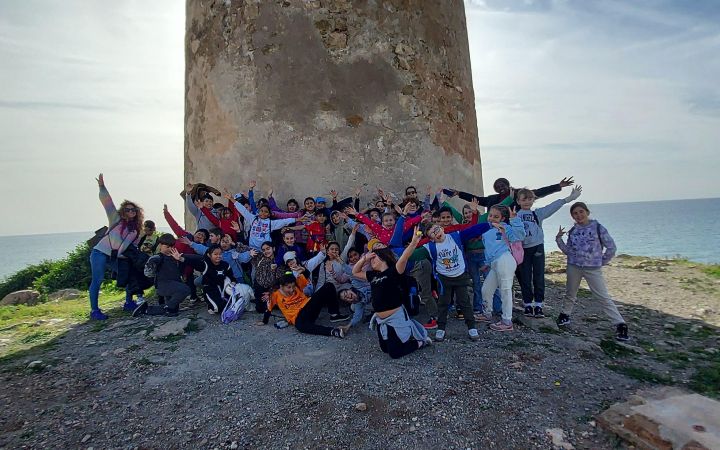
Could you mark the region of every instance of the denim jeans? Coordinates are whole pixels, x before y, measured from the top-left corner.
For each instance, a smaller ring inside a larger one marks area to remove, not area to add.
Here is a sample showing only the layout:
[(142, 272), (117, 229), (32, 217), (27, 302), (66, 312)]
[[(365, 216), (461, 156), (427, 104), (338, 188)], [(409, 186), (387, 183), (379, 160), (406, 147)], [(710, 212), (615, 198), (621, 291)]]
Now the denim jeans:
[[(96, 249), (92, 249), (90, 256), (90, 262), (92, 279), (89, 289), (89, 297), (91, 309), (92, 311), (99, 310), (98, 299), (101, 285), (104, 280), (106, 270), (108, 267), (113, 268), (110, 262), (110, 256), (103, 253)], [(126, 300), (132, 299), (132, 294), (128, 288), (126, 288)]]
[[(465, 256), (468, 272), (471, 276), (473, 281), (473, 311), (483, 313), (484, 311), (484, 305), (482, 295), (482, 287), (489, 270), (489, 268), (484, 271), (479, 270), (485, 263), (485, 259), (484, 252), (467, 252)], [(502, 304), (500, 294), (498, 290), (496, 290), (493, 297), (493, 311), (499, 313), (502, 309)]]

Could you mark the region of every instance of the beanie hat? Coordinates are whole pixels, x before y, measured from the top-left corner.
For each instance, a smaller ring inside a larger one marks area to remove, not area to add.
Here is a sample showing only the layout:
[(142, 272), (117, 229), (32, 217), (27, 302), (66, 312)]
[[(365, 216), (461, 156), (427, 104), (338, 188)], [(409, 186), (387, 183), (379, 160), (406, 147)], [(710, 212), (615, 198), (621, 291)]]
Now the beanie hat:
[(288, 251), (283, 255), (283, 259), (286, 264), (289, 260), (296, 259), (296, 252), (292, 251)]

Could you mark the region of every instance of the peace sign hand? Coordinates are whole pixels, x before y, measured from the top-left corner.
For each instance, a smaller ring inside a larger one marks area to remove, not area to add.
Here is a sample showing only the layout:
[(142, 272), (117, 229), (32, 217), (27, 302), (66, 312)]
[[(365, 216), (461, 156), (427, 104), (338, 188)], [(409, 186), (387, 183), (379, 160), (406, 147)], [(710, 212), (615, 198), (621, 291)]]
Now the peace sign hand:
[(561, 226), (560, 225), (559, 230), (556, 236), (556, 239), (561, 238), (566, 234), (566, 233), (565, 229)]
[(517, 215), (517, 207), (513, 206), (509, 211), (509, 218), (512, 219), (516, 217)]

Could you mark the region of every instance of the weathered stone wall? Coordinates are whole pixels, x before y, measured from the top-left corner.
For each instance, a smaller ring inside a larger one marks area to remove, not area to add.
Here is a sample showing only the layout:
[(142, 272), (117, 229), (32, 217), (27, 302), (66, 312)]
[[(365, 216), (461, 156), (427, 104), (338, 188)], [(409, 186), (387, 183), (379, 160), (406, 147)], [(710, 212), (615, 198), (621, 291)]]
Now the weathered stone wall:
[(418, 186), (446, 184), (481, 194), (481, 167), (463, 0), (261, 0), (187, 0), (186, 42), (185, 181), (206, 183), (236, 191), (255, 178), (263, 195), (271, 185), (280, 199), (327, 193), (333, 187), (345, 195), (360, 184), (401, 192), (410, 183)]

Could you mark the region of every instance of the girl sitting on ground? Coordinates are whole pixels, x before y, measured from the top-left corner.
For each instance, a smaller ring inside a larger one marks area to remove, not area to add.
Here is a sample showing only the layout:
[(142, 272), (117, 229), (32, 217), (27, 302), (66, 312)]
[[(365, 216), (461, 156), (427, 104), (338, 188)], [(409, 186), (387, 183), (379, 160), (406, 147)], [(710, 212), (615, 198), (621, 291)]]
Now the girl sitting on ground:
[[(359, 259), (353, 268), (353, 275), (359, 278), (368, 280), (371, 284), (372, 296), (372, 305), (375, 312), (371, 320), (371, 327), (376, 328), (381, 349), (395, 359), (411, 353), (431, 343), (426, 330), (419, 322), (411, 319), (403, 304), (407, 293), (402, 286), (407, 285), (403, 279), (406, 266), (421, 237), (421, 233), (416, 229), (409, 245), (398, 259), (389, 247), (366, 253)], [(370, 264), (371, 270), (365, 272), (364, 267), (366, 263)]]
[(628, 328), (613, 299), (608, 292), (606, 284), (602, 274), (602, 266), (607, 265), (614, 256), (616, 251), (615, 243), (605, 227), (589, 217), (590, 212), (586, 204), (582, 202), (575, 202), (570, 209), (570, 213), (576, 224), (568, 232), (567, 244), (562, 238), (566, 232), (561, 226), (556, 237), (556, 242), (561, 251), (567, 256), (567, 271), (566, 294), (562, 307), (562, 312), (557, 320), (558, 326), (565, 326), (570, 324), (570, 318), (577, 301), (577, 294), (581, 280), (585, 279), (594, 298), (601, 303), (602, 308), (616, 327), (616, 339), (620, 341), (629, 341)]

